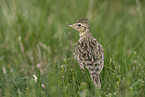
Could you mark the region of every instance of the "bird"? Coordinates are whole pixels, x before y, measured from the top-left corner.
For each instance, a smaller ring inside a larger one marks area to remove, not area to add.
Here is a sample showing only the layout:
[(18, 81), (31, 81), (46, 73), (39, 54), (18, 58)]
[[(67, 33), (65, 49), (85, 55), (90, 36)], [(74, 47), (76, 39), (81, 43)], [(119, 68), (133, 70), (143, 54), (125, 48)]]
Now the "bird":
[(76, 44), (73, 50), (73, 54), (78, 63), (81, 70), (84, 70), (85, 68), (89, 71), (89, 75), (96, 88), (101, 89), (100, 76), (100, 74), (103, 68), (104, 64), (104, 58), (103, 47), (92, 35), (90, 31), (90, 26), (88, 18), (79, 18), (74, 24), (70, 25), (67, 26), (74, 28), (79, 34), (79, 39)]

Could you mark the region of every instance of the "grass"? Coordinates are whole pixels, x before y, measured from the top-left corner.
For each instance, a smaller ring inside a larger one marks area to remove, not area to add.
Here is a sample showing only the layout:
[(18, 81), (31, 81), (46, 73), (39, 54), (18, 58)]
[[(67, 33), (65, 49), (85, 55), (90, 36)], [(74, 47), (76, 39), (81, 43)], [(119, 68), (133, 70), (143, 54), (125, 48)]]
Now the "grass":
[[(46, 97), (72, 97), (76, 96), (81, 97), (95, 97), (99, 96), (120, 97), (143, 97), (144, 95), (145, 87), (144, 83), (145, 79), (145, 74), (144, 70), (145, 66), (145, 56), (144, 58), (145, 50), (145, 2), (142, 0), (98, 0), (81, 1), (79, 0), (56, 0), (48, 0), (44, 1), (36, 0), (0, 0), (0, 96), (7, 97), (12, 97), (10, 96), (19, 97)], [(85, 78), (83, 73), (79, 70), (78, 65), (73, 56), (72, 51), (75, 44), (79, 37), (78, 33), (74, 30), (67, 27), (68, 24), (73, 24), (79, 17), (85, 17), (89, 18), (91, 27), (91, 31), (93, 35), (104, 47), (105, 61), (105, 65), (101, 74), (101, 79), (102, 89), (100, 90), (94, 89), (94, 88), (89, 78)], [(34, 76), (34, 74), (37, 78), (37, 82)]]

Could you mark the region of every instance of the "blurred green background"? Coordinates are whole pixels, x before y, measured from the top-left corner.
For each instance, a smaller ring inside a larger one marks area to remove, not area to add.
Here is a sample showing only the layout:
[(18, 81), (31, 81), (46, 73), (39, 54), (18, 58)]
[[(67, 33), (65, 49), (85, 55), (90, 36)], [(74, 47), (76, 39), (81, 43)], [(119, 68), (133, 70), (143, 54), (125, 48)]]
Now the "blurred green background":
[[(145, 87), (144, 83), (145, 79), (145, 74), (144, 70), (145, 66), (145, 56), (144, 58), (145, 50), (145, 0), (75, 0), (0, 0), (0, 97), (46, 97), (77, 97), (93, 97), (102, 96), (119, 97), (143, 97), (144, 95)], [(72, 51), (76, 42), (79, 38), (78, 32), (66, 26), (69, 24), (72, 24), (81, 17), (89, 18), (90, 22), (92, 35), (102, 44), (104, 48), (105, 60), (105, 65), (101, 74), (101, 79), (102, 89), (98, 90), (93, 87), (89, 78), (85, 78), (83, 73), (80, 70), (77, 63), (73, 57)], [(37, 82), (35, 81), (37, 76)]]

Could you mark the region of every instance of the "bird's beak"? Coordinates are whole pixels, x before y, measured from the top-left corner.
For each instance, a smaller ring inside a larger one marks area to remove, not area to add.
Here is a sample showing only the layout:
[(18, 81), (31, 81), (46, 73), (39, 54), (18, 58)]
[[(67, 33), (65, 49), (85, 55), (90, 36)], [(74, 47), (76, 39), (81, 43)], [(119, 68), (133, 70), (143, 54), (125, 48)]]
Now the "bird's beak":
[(68, 25), (68, 26), (73, 28), (76, 29), (76, 28), (75, 24), (71, 24), (73, 25)]
[(73, 29), (73, 25), (68, 25), (68, 27), (72, 27)]

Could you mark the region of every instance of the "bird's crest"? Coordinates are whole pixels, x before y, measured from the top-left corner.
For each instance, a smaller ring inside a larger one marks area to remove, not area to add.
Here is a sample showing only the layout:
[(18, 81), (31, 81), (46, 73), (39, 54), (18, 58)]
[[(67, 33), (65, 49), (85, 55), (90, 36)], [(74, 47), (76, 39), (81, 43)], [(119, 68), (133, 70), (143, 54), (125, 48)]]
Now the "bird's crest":
[(88, 25), (89, 21), (87, 18), (81, 18), (77, 20), (76, 23), (87, 23)]

